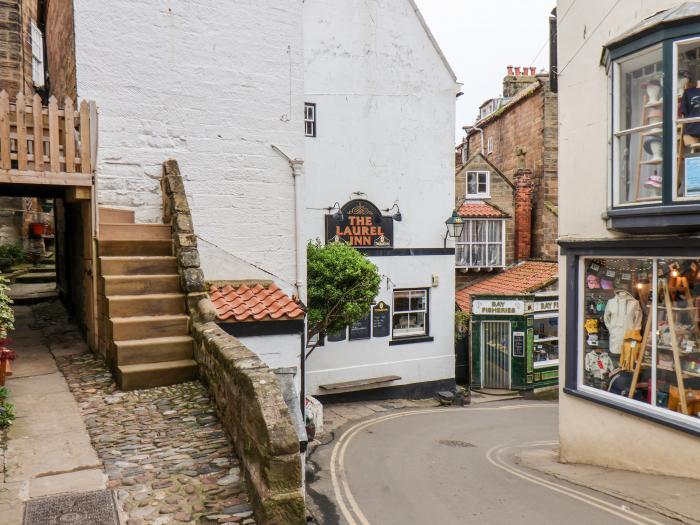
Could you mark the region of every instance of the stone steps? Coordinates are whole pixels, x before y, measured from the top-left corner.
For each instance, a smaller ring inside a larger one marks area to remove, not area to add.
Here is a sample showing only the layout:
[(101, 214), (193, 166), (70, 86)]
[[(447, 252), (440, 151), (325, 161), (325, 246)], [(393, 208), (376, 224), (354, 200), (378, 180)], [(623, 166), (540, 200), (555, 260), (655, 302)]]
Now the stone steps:
[(180, 277), (176, 274), (154, 274), (152, 275), (110, 275), (102, 277), (102, 289), (105, 296), (124, 295), (135, 295), (161, 293), (179, 293), (181, 289), (180, 286)]
[(160, 386), (164, 386), (196, 379), (198, 374), (198, 365), (194, 360), (190, 359), (143, 364), (123, 365), (117, 367), (117, 381), (122, 390), (130, 390), (155, 387)]
[(118, 275), (135, 275), (133, 274), (148, 275), (177, 274), (177, 262), (175, 256), (100, 256), (101, 276)]
[(56, 282), (56, 272), (45, 272), (30, 272), (20, 275), (15, 278), (15, 283), (49, 283)]
[(162, 293), (158, 294), (130, 295), (122, 295), (106, 296), (107, 304), (107, 313), (110, 318), (119, 317), (170, 315), (185, 313), (185, 295), (181, 293)]
[(114, 317), (110, 319), (112, 340), (115, 342), (126, 340), (143, 339), (150, 337), (166, 337), (184, 335), (188, 335), (189, 316), (185, 314), (176, 314), (174, 315), (146, 316), (118, 317)]
[(192, 359), (193, 355), (193, 339), (188, 335), (177, 335), (179, 336), (161, 337), (153, 337), (145, 339), (134, 339), (115, 342), (117, 361), (117, 366), (166, 362), (171, 361), (182, 361)]

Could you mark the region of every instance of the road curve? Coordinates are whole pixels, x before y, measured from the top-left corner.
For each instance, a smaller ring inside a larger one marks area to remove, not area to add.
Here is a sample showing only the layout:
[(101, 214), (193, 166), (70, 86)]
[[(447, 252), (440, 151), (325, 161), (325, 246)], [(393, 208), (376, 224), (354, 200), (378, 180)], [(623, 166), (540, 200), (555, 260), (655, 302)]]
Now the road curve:
[(519, 466), (514, 458), (522, 448), (537, 446), (552, 447), (557, 435), (557, 412), (555, 403), (539, 402), (506, 402), (461, 409), (435, 409), (395, 412), (350, 425), (338, 439), (314, 458), (322, 472), (309, 487), (309, 492), (316, 503), (323, 508), (322, 524), (366, 525), (423, 524), (444, 525), (477, 523), (481, 525), (565, 523), (569, 525), (620, 524), (656, 525), (673, 522), (645, 510), (634, 508), (618, 500), (573, 486)]

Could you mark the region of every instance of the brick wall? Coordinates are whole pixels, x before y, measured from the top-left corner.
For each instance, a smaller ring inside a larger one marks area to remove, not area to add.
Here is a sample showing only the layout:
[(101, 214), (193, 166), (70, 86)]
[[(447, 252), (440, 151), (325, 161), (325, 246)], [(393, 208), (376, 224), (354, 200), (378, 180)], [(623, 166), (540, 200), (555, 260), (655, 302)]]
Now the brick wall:
[(515, 232), (515, 257), (516, 261), (528, 260), (532, 255), (533, 242), (532, 213), (533, 203), (532, 199), (533, 193), (532, 174), (529, 170), (525, 169), (517, 172), (515, 176), (515, 191), (514, 204), (515, 210), (514, 214)]
[(67, 96), (76, 101), (77, 96), (76, 77), (75, 47), (73, 13), (73, 0), (48, 1), (45, 13), (45, 33), (46, 61), (48, 76), (49, 93), (59, 98), (59, 105), (63, 106), (62, 102)]
[(21, 27), (20, 2), (17, 0), (0, 0), (0, 89), (4, 89), (13, 96), (20, 90), (22, 76), (21, 71), (22, 54), (21, 41)]
[[(489, 154), (484, 153), (490, 162), (512, 181), (518, 167), (516, 148), (522, 147), (526, 150), (525, 167), (532, 171), (533, 191), (533, 215), (532, 258), (552, 260), (556, 258), (557, 219), (556, 210), (558, 194), (557, 173), (557, 99), (556, 94), (549, 92), (547, 76), (537, 76), (540, 86), (533, 93), (479, 125), (484, 131), (484, 145), (493, 137), (493, 152)], [(480, 133), (474, 132), (468, 138), (470, 155), (480, 150)]]

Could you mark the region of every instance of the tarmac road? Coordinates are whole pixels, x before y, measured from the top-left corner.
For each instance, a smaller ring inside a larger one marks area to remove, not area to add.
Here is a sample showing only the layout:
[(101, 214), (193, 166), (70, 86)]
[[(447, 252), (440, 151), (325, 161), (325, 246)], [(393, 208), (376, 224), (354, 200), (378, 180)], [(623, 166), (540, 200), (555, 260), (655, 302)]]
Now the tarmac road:
[(455, 525), (472, 524), (488, 525), (533, 524), (600, 525), (633, 523), (646, 525), (678, 523), (654, 513), (525, 468), (517, 464), (517, 452), (527, 447), (552, 447), (557, 436), (557, 404), (549, 402), (511, 401), (481, 405), (464, 409), (433, 409), (396, 412), (347, 425), (335, 441), (316, 450), (311, 458), (317, 470), (307, 487), (318, 522), (323, 525), (403, 525), (410, 524)]

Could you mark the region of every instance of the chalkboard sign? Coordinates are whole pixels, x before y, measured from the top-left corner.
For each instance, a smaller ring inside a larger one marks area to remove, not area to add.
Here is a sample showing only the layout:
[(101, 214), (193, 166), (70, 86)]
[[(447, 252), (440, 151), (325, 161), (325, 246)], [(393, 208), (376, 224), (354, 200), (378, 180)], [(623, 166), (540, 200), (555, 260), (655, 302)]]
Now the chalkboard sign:
[(349, 329), (349, 340), (368, 339), (372, 336), (370, 334), (371, 324), (370, 320), (371, 316), (369, 313), (368, 315), (357, 322), (351, 325)]
[(342, 330), (336, 333), (328, 333), (327, 338), (328, 342), (336, 342), (343, 341), (346, 339), (347, 335), (347, 328), (343, 328)]
[(380, 301), (375, 305), (373, 309), (372, 332), (372, 337), (386, 337), (390, 335), (390, 307), (382, 301)]
[(525, 334), (522, 332), (513, 332), (513, 349), (512, 351), (513, 357), (525, 357)]

